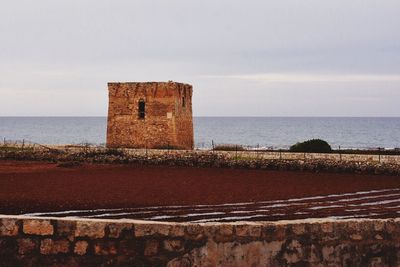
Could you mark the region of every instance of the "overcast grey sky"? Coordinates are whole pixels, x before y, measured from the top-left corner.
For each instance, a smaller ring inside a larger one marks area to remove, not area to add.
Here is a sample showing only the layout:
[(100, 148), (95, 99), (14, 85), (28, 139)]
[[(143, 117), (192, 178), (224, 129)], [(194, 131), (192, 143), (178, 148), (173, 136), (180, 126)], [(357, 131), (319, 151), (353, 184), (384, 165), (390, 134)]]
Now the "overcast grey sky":
[(164, 81), (171, 80), (190, 83), (194, 86), (194, 115), (199, 116), (400, 116), (400, 0), (334, 0), (330, 1), (312, 0), (204, 0), (200, 1), (180, 0), (35, 0), (2, 0), (0, 11), (0, 116), (41, 116), (106, 116), (108, 102), (107, 81)]

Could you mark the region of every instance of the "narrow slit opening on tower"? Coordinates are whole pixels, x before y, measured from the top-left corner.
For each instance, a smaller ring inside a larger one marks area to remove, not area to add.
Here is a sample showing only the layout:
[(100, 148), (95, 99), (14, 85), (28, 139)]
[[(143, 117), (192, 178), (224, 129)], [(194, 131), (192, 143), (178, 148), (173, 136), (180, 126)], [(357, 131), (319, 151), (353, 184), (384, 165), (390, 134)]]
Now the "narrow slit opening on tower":
[(145, 119), (145, 102), (142, 98), (141, 100), (139, 100), (138, 108), (139, 110), (139, 119)]

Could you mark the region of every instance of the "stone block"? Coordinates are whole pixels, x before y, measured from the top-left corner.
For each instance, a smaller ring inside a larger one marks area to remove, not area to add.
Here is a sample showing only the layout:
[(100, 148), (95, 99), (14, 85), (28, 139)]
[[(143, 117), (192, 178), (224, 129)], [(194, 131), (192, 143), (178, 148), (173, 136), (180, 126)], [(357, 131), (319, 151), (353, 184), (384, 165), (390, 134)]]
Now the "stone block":
[(261, 226), (257, 225), (237, 225), (236, 224), (235, 229), (236, 236), (241, 237), (247, 237), (258, 238), (261, 236), (262, 228)]
[(183, 258), (179, 258), (172, 260), (169, 263), (168, 261), (167, 267), (191, 267), (192, 265), (191, 261), (188, 258), (184, 257)]
[(54, 230), (53, 226), (49, 220), (31, 219), (27, 220), (23, 220), (23, 231), (25, 234), (34, 235), (40, 235), (42, 236), (53, 235), (54, 231)]
[(327, 262), (331, 262), (334, 258), (335, 248), (332, 246), (326, 246), (322, 248), (322, 256), (324, 261)]
[(321, 254), (318, 248), (313, 244), (312, 246), (311, 244), (310, 250), (307, 261), (310, 263), (310, 266), (320, 266), (322, 267), (322, 264), (319, 265), (319, 264), (321, 261)]
[(185, 232), (186, 226), (184, 225), (174, 225), (170, 227), (170, 231), (169, 236), (174, 237), (181, 237), (185, 236)]
[(209, 235), (210, 238), (214, 238), (215, 241), (220, 242), (224, 242), (233, 241), (234, 237), (233, 235), (234, 229), (233, 225), (229, 224), (224, 224), (220, 225), (208, 228), (214, 228), (214, 231), (211, 231), (211, 235)]
[(18, 235), (18, 232), (19, 228), (17, 224), (17, 220), (13, 219), (1, 219), (0, 222), (0, 236), (14, 236)]
[(296, 235), (303, 235), (306, 231), (306, 229), (305, 224), (296, 224), (292, 225), (292, 232)]
[(107, 224), (103, 222), (85, 221), (78, 221), (76, 227), (75, 233), (75, 237), (88, 237), (94, 239), (99, 238), (103, 238), (105, 235), (105, 228)]
[(321, 227), (321, 231), (324, 233), (333, 233), (333, 223), (331, 222), (325, 222), (327, 223), (323, 223), (319, 226)]
[(394, 221), (390, 220), (386, 222), (385, 225), (385, 229), (387, 233), (391, 234), (395, 233), (397, 228), (397, 224)]
[(124, 231), (128, 231), (132, 230), (133, 227), (132, 224), (118, 223), (113, 223), (108, 225), (109, 233), (109, 237), (112, 238), (119, 238)]
[(165, 224), (136, 224), (134, 227), (135, 236), (138, 237), (142, 237), (156, 235), (166, 236), (170, 235), (171, 225)]
[(157, 255), (159, 251), (159, 245), (160, 247), (159, 241), (155, 240), (147, 240), (145, 243), (144, 256), (149, 257), (151, 257)]
[(378, 221), (374, 221), (374, 230), (379, 232), (384, 230), (385, 226), (385, 225), (384, 221), (382, 221), (376, 220)]
[(322, 224), (314, 223), (312, 223), (308, 225), (308, 228), (311, 234), (316, 235), (314, 234), (319, 234), (321, 231)]
[(204, 232), (207, 237), (211, 239), (213, 239), (217, 242), (225, 242), (232, 241), (234, 238), (234, 226), (230, 224), (221, 224), (219, 225), (208, 225), (204, 227)]
[(205, 237), (204, 232), (204, 227), (200, 226), (202, 225), (194, 224), (189, 224), (186, 228), (186, 239), (197, 240), (195, 241), (203, 239)]
[(350, 238), (355, 241), (361, 241), (363, 238), (361, 234), (353, 234), (349, 236), (351, 237)]
[(17, 240), (18, 246), (18, 253), (22, 255), (25, 255), (33, 253), (37, 248), (37, 243), (33, 240), (29, 238), (22, 238), (24, 239), (19, 239)]
[(287, 246), (283, 255), (283, 259), (290, 265), (288, 266), (295, 266), (304, 258), (305, 254), (303, 250), (304, 250), (300, 242), (296, 240), (292, 240)]
[(75, 234), (76, 227), (77, 223), (76, 221), (69, 221), (60, 220), (56, 221), (56, 223), (57, 227), (56, 228), (56, 235), (59, 237), (65, 237), (69, 239), (71, 241), (73, 241)]
[(138, 255), (140, 250), (140, 242), (137, 242), (139, 241), (132, 239), (128, 239), (130, 240), (119, 240), (118, 243), (118, 254), (121, 255)]
[(40, 252), (41, 254), (45, 255), (64, 254), (68, 253), (69, 251), (70, 244), (68, 240), (59, 240), (45, 239), (41, 241)]
[(350, 230), (355, 231), (357, 232), (361, 230), (360, 222), (358, 221), (350, 221), (348, 222), (347, 223), (347, 228)]
[(234, 231), (234, 229), (233, 225), (227, 224), (223, 225), (215, 226), (217, 228), (217, 232), (219, 235), (226, 236), (232, 236)]
[(141, 237), (154, 235), (156, 232), (154, 227), (152, 226), (154, 225), (146, 224), (138, 224), (134, 226), (134, 233), (135, 237)]
[(180, 252), (184, 251), (184, 246), (182, 241), (180, 240), (164, 240), (163, 245), (164, 245), (164, 249), (170, 252)]
[(115, 241), (96, 241), (94, 245), (94, 253), (97, 255), (101, 255), (105, 256), (112, 255), (117, 255), (117, 246)]
[(377, 257), (369, 259), (368, 266), (373, 267), (375, 267), (388, 266), (388, 265), (383, 259), (379, 257)]
[(263, 226), (261, 230), (261, 236), (264, 240), (271, 241), (281, 241), (286, 239), (286, 227), (283, 225), (279, 225), (269, 224), (264, 226)]
[(74, 253), (81, 256), (85, 255), (87, 252), (88, 246), (88, 242), (86, 241), (77, 241), (75, 244), (74, 249)]
[(262, 230), (262, 237), (263, 239), (268, 241), (272, 241), (274, 238), (275, 229), (276, 229), (275, 225), (267, 224), (269, 225), (264, 225), (263, 229)]

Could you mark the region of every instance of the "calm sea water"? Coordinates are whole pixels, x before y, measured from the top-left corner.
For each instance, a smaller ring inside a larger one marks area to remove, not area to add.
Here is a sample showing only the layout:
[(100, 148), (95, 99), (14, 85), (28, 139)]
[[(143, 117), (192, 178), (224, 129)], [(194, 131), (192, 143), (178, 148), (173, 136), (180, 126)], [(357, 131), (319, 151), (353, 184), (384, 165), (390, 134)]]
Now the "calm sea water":
[[(212, 140), (216, 143), (235, 144), (264, 147), (285, 148), (297, 142), (313, 138), (320, 138), (328, 141), (336, 149), (339, 145), (344, 148), (375, 148), (379, 147), (390, 148), (400, 148), (400, 118), (350, 118), (320, 117), (316, 118), (284, 117), (196, 117), (194, 121), (195, 129), (195, 141), (198, 148), (210, 147)], [(85, 143), (104, 144), (106, 139), (106, 125), (107, 121), (105, 117), (0, 117), (0, 138), (8, 140), (20, 140), (24, 139), (32, 142), (44, 144), (74, 144)]]

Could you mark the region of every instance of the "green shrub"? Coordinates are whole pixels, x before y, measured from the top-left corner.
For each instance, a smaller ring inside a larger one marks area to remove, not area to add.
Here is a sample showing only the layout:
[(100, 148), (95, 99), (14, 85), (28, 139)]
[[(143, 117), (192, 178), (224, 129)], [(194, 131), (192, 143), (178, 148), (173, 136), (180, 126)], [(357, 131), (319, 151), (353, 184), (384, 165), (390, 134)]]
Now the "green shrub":
[(297, 144), (291, 146), (290, 149), (291, 152), (302, 152), (321, 153), (328, 153), (332, 152), (332, 149), (330, 145), (325, 141), (320, 139), (313, 139), (303, 142), (299, 143), (295, 143)]

